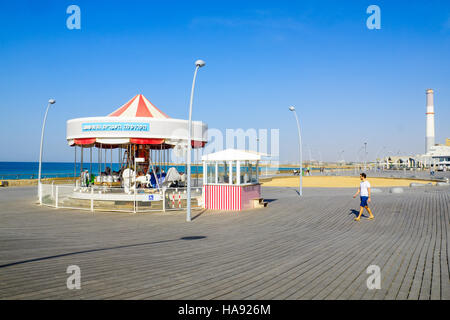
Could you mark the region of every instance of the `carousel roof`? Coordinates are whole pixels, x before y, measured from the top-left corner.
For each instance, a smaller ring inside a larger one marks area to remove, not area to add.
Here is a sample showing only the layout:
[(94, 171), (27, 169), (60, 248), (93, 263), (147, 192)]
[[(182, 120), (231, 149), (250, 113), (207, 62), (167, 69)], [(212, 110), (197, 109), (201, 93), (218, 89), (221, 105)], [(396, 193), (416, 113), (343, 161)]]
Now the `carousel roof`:
[[(94, 146), (107, 146), (112, 147), (129, 144), (140, 144), (149, 145), (158, 149), (167, 148), (172, 148), (179, 145), (183, 146), (187, 144), (187, 137), (188, 121), (184, 120), (171, 118), (151, 103), (146, 97), (141, 94), (137, 94), (136, 96), (107, 116), (71, 119), (67, 121), (67, 130), (66, 137), (69, 145), (81, 145), (89, 147)], [(194, 148), (203, 147), (207, 141), (207, 125), (199, 121), (192, 121), (192, 128), (191, 143)]]
[(130, 100), (112, 113), (107, 116), (112, 117), (143, 117), (160, 118), (164, 119), (171, 118), (151, 103), (143, 94), (138, 94)]

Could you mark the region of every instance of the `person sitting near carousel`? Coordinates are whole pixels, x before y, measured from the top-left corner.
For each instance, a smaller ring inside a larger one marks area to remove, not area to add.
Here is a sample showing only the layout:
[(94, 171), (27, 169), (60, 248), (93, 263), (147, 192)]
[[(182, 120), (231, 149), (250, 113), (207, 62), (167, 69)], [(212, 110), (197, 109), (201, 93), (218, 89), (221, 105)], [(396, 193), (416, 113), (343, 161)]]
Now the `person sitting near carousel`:
[(150, 174), (151, 178), (150, 179), (150, 183), (151, 187), (156, 188), (158, 187), (158, 184), (160, 184), (160, 169), (157, 165), (152, 172)]
[(127, 167), (123, 166), (119, 169), (118, 173), (119, 177), (119, 181), (122, 182), (123, 180), (123, 173), (126, 168)]
[(84, 170), (81, 174), (80, 179), (80, 183), (82, 188), (86, 188), (90, 186), (91, 182), (91, 176), (88, 170)]
[(164, 182), (166, 175), (165, 171), (163, 170), (165, 169), (161, 169), (161, 173), (158, 175), (158, 179), (159, 185), (162, 185), (163, 181)]

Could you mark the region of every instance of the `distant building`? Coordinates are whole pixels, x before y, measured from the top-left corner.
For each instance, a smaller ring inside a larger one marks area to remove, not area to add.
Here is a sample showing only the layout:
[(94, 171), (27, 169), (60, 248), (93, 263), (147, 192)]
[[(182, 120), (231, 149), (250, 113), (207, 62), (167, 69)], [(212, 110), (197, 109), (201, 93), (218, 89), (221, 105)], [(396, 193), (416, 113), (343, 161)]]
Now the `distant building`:
[(438, 145), (431, 146), (429, 151), (425, 154), (416, 156), (416, 159), (422, 163), (425, 167), (433, 166), (435, 167), (446, 166), (450, 169), (450, 145), (447, 145), (449, 139), (448, 138), (445, 145), (438, 144)]
[(379, 164), (386, 168), (405, 168), (418, 167), (418, 164), (414, 157), (406, 156), (388, 156), (383, 158)]
[(426, 89), (426, 126), (425, 149), (425, 154), (415, 156), (414, 159), (418, 166), (425, 167), (432, 167), (430, 166), (441, 168), (446, 167), (450, 168), (450, 139), (447, 137), (445, 145), (435, 144), (435, 127), (434, 92), (432, 89)]
[(430, 147), (430, 151), (425, 154), (421, 154), (414, 156), (387, 156), (382, 159), (379, 164), (386, 168), (398, 168), (431, 167), (439, 169), (443, 169), (445, 166), (447, 170), (450, 170), (450, 146), (444, 145), (435, 145)]

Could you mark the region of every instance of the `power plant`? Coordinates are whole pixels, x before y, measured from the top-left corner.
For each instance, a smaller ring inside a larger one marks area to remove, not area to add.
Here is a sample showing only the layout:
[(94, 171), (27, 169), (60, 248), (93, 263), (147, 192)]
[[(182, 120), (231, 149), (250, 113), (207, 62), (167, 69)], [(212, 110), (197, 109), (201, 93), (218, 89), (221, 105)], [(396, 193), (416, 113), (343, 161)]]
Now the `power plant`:
[(441, 144), (435, 144), (435, 123), (434, 100), (434, 93), (433, 89), (426, 89), (426, 125), (425, 148), (425, 153), (422, 155), (415, 156), (415, 160), (417, 160), (426, 167), (441, 168), (448, 167), (450, 168), (450, 146)]
[(422, 154), (418, 154), (414, 156), (410, 155), (400, 156), (401, 155), (393, 156), (393, 155), (384, 157), (383, 162), (386, 163), (386, 167), (401, 167), (401, 166), (409, 168), (413, 167), (432, 168), (436, 169), (450, 170), (450, 140), (448, 137), (445, 144), (436, 144), (435, 137), (435, 123), (434, 100), (434, 89), (426, 89), (426, 118), (425, 141), (425, 152)]
[(425, 149), (425, 153), (429, 153), (431, 151), (431, 147), (435, 145), (435, 136), (434, 105), (434, 93), (432, 89), (427, 89), (426, 92), (426, 128)]

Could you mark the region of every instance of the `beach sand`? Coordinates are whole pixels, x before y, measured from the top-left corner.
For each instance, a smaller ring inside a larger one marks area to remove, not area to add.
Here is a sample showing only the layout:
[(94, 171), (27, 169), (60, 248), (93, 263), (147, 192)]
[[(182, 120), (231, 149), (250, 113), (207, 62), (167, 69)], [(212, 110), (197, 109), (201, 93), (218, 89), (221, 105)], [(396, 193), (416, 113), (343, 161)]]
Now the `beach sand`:
[[(360, 177), (338, 176), (303, 176), (303, 187), (333, 188), (359, 188)], [(385, 187), (404, 186), (408, 186), (412, 183), (420, 183), (422, 184), (431, 182), (431, 181), (411, 179), (378, 178), (367, 178), (372, 187)], [(271, 181), (263, 182), (262, 185), (266, 187), (299, 187), (299, 176), (290, 176), (288, 177), (274, 177)], [(434, 186), (436, 182), (432, 182)]]

